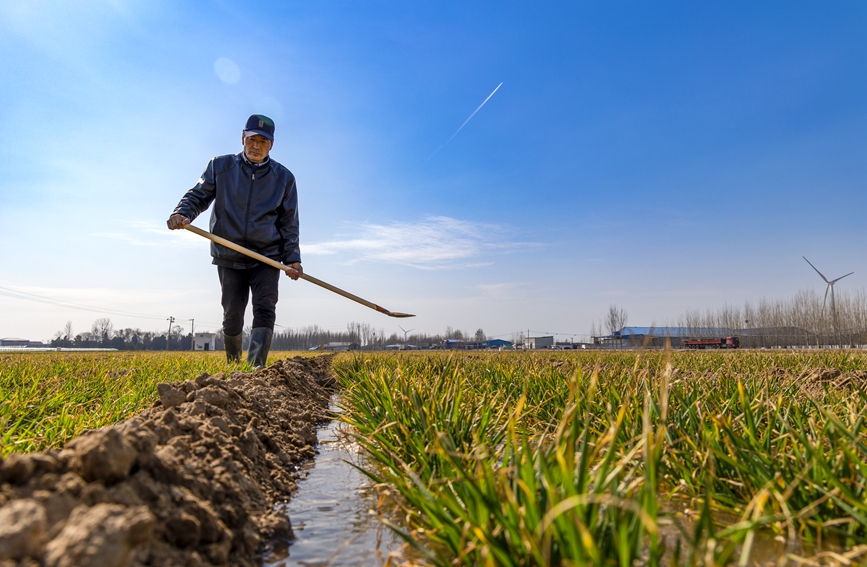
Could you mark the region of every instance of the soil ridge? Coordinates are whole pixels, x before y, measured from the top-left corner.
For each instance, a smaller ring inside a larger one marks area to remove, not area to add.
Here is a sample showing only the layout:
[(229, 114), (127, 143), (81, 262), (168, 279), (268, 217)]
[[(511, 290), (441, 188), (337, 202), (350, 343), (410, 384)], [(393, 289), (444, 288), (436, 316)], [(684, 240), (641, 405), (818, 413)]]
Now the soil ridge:
[(0, 460), (0, 567), (48, 567), (97, 566), (104, 567), (261, 565), (265, 542), (288, 541), (293, 537), (288, 515), (279, 508), (294, 493), (298, 464), (313, 457), (317, 423), (328, 418), (329, 390), (336, 383), (330, 372), (332, 356), (284, 359), (253, 373), (203, 374), (190, 381), (158, 384), (159, 401), (150, 409), (115, 425), (86, 432), (60, 450), (12, 455)]

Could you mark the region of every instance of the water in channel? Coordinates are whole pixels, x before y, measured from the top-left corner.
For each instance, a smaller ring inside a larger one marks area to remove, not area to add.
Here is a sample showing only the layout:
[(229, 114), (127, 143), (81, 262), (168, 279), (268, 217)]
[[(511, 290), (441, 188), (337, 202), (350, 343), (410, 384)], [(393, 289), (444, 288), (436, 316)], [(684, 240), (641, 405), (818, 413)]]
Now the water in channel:
[(270, 558), (265, 567), (383, 566), (390, 555), (401, 548), (402, 542), (393, 532), (378, 521), (376, 511), (376, 496), (370, 480), (349, 463), (361, 464), (360, 448), (345, 432), (346, 425), (334, 420), (318, 428), (318, 453), (314, 459), (299, 468), (307, 476), (298, 482), (296, 493), (286, 507), (296, 539), (288, 546), (288, 556)]

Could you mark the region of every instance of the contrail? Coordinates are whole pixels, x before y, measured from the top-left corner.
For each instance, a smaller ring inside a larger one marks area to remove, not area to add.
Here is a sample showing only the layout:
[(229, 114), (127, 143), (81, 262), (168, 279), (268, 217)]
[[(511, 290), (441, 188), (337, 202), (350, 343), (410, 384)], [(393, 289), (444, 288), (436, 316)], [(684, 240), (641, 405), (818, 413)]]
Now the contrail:
[(461, 130), (490, 99), (504, 83), (502, 81), (488, 96), (473, 112), (456, 131), (449, 139), (429, 156), (426, 161), (428, 160), (453, 139)]

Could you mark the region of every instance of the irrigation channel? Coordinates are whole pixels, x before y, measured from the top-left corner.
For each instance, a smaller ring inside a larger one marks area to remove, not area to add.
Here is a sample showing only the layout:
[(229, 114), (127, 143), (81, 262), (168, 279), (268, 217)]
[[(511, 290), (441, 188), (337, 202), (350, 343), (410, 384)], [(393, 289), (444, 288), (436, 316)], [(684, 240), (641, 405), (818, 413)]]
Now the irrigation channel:
[[(277, 554), (265, 563), (265, 567), (302, 567), (380, 566), (386, 563), (390, 554), (399, 550), (403, 543), (392, 531), (379, 522), (377, 515), (377, 498), (369, 478), (356, 469), (351, 463), (362, 464), (364, 459), (359, 447), (347, 432), (348, 426), (335, 419), (317, 428), (318, 445), (316, 457), (299, 468), (306, 476), (297, 483), (297, 492), (286, 507), (293, 529), (295, 537), (284, 554)], [(339, 415), (338, 398), (334, 397), (330, 409)]]

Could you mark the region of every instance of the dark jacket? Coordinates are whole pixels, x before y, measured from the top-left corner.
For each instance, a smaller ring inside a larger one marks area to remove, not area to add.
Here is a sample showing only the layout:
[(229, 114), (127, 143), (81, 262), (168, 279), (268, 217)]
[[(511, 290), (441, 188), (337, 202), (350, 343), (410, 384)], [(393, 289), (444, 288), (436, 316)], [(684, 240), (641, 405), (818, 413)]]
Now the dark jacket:
[[(246, 159), (243, 153), (221, 156), (212, 159), (196, 185), (185, 194), (173, 212), (193, 220), (214, 202), (210, 223), (210, 232), (285, 264), (300, 262), (299, 237), (299, 224), (295, 178), (289, 170), (270, 158), (261, 164), (253, 164)], [(259, 262), (221, 245), (211, 242), (211, 253), (215, 265), (239, 269), (254, 267)]]

